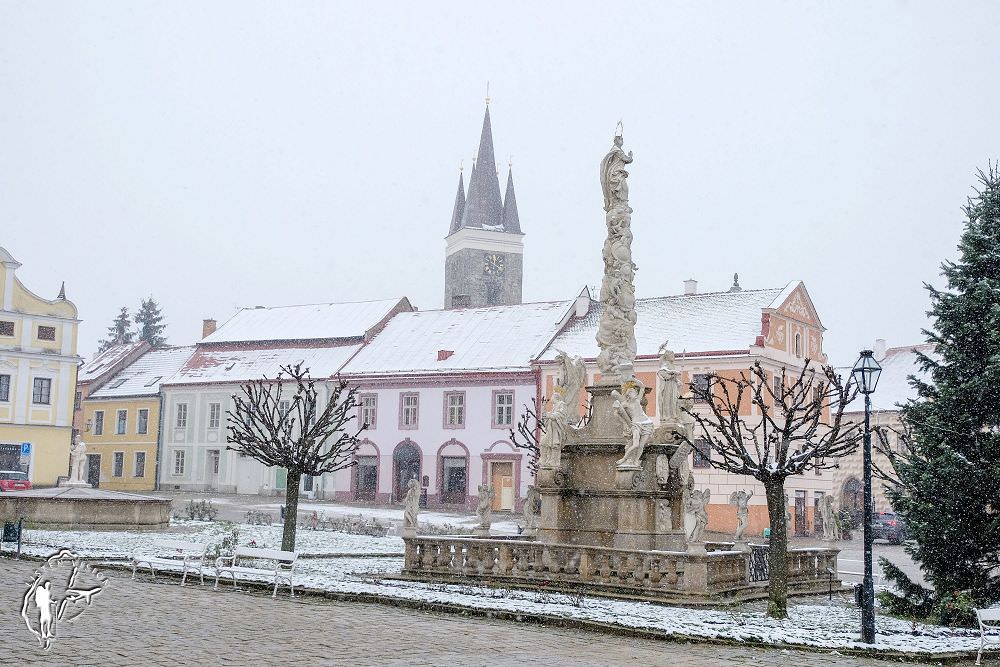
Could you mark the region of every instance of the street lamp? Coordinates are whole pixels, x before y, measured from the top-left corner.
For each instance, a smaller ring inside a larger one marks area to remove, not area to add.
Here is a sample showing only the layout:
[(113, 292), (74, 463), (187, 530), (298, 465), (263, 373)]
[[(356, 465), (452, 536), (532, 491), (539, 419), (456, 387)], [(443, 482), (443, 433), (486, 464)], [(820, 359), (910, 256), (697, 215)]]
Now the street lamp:
[(861, 602), (862, 616), (862, 642), (874, 644), (875, 638), (874, 591), (873, 580), (873, 524), (872, 473), (872, 454), (870, 421), (871, 405), (870, 396), (875, 390), (882, 368), (875, 359), (872, 350), (863, 350), (852, 371), (852, 375), (859, 392), (865, 395), (864, 441), (863, 459), (864, 491), (864, 573)]

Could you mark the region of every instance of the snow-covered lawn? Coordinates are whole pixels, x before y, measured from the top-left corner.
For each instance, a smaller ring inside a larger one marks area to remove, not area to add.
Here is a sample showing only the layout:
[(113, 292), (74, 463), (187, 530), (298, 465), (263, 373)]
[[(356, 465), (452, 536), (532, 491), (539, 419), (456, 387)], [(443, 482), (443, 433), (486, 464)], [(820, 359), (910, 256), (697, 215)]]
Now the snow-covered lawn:
[[(401, 572), (403, 543), (397, 536), (381, 538), (299, 529), (297, 536), (297, 551), (317, 557), (301, 559), (296, 566), (295, 586), (343, 594), (365, 594), (395, 599), (578, 620), (704, 640), (713, 639), (838, 650), (860, 648), (937, 656), (978, 649), (978, 632), (916, 624), (882, 616), (877, 620), (878, 642), (872, 647), (859, 642), (860, 614), (845, 594), (837, 595), (830, 603), (824, 598), (792, 599), (789, 620), (777, 621), (767, 617), (765, 602), (749, 603), (721, 609), (695, 609), (584, 596), (490, 588), (468, 585), (450, 585), (392, 580), (383, 577)], [(224, 537), (223, 525), (200, 522), (176, 522), (169, 533), (132, 532), (30, 531), (24, 551), (44, 557), (60, 547), (69, 547), (82, 556), (121, 562), (134, 551), (144, 549), (158, 536), (217, 543)], [(259, 545), (280, 546), (281, 527), (240, 525), (242, 545), (252, 539)]]

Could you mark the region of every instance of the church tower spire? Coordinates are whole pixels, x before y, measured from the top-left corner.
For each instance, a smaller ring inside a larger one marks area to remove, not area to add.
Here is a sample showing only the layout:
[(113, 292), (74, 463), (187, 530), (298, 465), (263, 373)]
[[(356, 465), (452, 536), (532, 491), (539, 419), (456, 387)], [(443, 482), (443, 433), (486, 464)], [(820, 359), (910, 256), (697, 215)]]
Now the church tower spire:
[(512, 166), (509, 165), (506, 190), (503, 202), (503, 211), (502, 220), (503, 230), (508, 233), (521, 233), (512, 175)]
[(468, 196), (461, 226), (485, 229), (498, 229), (502, 223), (502, 207), (494, 151), (489, 106), (486, 107), (479, 146), (474, 169), (471, 175)]
[(457, 232), (461, 225), (462, 218), (465, 210), (466, 200), (464, 184), (464, 177), (462, 169), (460, 167), (460, 175), (451, 223), (449, 231), (449, 235)]

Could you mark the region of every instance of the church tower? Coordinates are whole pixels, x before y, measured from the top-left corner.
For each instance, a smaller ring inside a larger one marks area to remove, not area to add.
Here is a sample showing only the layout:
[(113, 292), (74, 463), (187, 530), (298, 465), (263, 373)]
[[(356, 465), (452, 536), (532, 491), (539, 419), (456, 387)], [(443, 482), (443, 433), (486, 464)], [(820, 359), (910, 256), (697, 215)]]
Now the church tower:
[(493, 145), (488, 100), (477, 157), (470, 174), (467, 197), (461, 172), (449, 233), (446, 238), (445, 282), (444, 308), (476, 307), (520, 304), (522, 299), (523, 235), (520, 228), (511, 170), (507, 177), (506, 193), (502, 201)]

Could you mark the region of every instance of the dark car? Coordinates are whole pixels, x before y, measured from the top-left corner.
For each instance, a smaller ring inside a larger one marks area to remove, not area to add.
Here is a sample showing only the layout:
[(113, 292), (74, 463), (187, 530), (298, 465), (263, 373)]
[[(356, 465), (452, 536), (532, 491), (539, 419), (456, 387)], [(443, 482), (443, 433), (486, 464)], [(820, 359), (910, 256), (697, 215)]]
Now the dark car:
[(13, 491), (30, 490), (32, 487), (27, 474), (20, 471), (9, 471), (0, 470), (0, 491)]
[(877, 512), (873, 519), (873, 530), (875, 539), (885, 539), (891, 544), (901, 544), (907, 537), (905, 524), (902, 519), (893, 513), (889, 512)]

